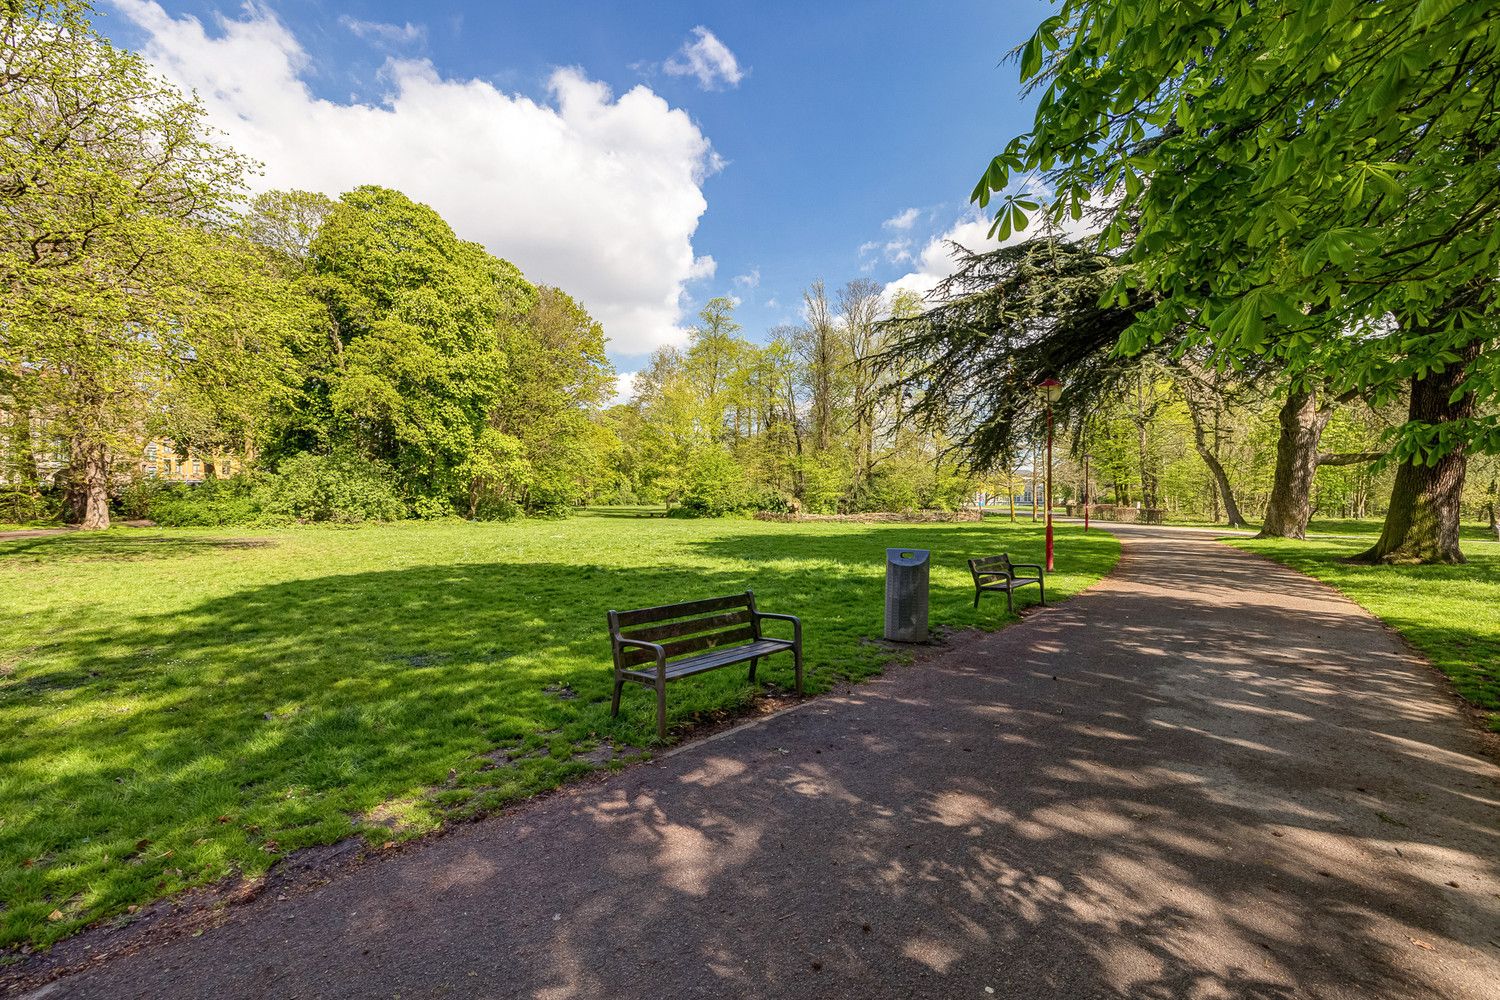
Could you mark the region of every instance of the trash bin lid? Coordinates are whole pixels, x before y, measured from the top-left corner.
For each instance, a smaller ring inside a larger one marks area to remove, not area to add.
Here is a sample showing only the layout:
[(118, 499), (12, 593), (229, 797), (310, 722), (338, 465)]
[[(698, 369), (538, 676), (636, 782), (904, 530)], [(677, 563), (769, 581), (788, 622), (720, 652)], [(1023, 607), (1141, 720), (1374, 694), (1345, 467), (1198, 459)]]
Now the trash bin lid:
[(930, 555), (930, 550), (909, 548), (887, 548), (887, 561), (889, 565), (910, 566), (918, 566), (927, 562)]

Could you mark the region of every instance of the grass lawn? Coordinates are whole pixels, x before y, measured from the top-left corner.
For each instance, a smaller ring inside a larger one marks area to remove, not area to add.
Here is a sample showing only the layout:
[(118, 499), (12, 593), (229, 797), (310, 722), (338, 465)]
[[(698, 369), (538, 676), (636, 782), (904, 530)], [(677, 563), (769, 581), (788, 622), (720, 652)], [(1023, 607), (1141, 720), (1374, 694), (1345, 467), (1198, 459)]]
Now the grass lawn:
[(1464, 525), (1462, 547), (1469, 562), (1460, 566), (1369, 566), (1345, 564), (1342, 559), (1370, 547), (1380, 530), (1380, 521), (1313, 521), (1308, 542), (1235, 538), (1228, 543), (1273, 558), (1333, 586), (1396, 629), (1449, 677), (1460, 695), (1486, 713), (1490, 728), (1500, 732), (1500, 546), (1481, 524)]
[[(864, 639), (881, 634), (885, 547), (931, 547), (933, 624), (993, 626), (1005, 621), (1004, 600), (990, 597), (976, 614), (964, 558), (1005, 549), (1023, 561), (1040, 562), (1043, 531), (1027, 522), (913, 525), (674, 520), (601, 509), (563, 522), (402, 524), (354, 529), (308, 528), (264, 531), (122, 529), (0, 542), (0, 882), (0, 947), (44, 944), (126, 907), (229, 876), (255, 876), (291, 850), (362, 834), (376, 844), (414, 836), (449, 818), (495, 808), (600, 766), (579, 757), (602, 743), (645, 750), (655, 737), (652, 694), (630, 684), (619, 721), (608, 716), (611, 675), (604, 612), (753, 589), (763, 610), (802, 615), (810, 691), (876, 672), (888, 656)], [(1119, 546), (1107, 533), (1059, 528), (1059, 570), (1048, 593), (1063, 598), (1094, 582), (1115, 563)], [(755, 691), (733, 667), (671, 685), (668, 702), (677, 725), (746, 703)], [(790, 656), (763, 662), (762, 680), (790, 688)]]

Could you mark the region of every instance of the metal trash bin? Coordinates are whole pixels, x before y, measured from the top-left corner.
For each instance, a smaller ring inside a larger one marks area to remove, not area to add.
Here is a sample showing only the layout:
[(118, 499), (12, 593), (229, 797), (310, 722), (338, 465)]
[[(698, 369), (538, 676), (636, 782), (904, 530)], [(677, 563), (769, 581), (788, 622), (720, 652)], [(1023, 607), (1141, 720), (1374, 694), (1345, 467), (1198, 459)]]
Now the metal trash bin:
[(890, 548), (887, 552), (887, 561), (884, 639), (892, 641), (916, 643), (928, 641), (929, 589), (929, 550)]

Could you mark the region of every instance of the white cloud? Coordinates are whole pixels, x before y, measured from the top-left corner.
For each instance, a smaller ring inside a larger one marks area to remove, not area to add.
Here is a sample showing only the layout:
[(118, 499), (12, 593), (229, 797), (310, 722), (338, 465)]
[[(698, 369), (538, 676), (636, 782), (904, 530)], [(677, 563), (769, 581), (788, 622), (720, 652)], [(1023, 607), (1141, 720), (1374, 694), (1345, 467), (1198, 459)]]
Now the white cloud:
[(401, 25), (359, 19), (346, 15), (341, 15), (338, 20), (339, 24), (362, 39), (394, 46), (424, 42), (426, 38), (426, 28), (406, 22)]
[(639, 372), (621, 372), (616, 375), (612, 397), (605, 405), (616, 405), (630, 402), (635, 396), (635, 383)]
[(914, 244), (911, 238), (899, 238), (886, 241), (874, 240), (863, 243), (858, 247), (858, 254), (861, 259), (861, 269), (866, 272), (872, 271), (882, 258), (886, 263), (897, 265), (914, 261), (912, 250)]
[(676, 54), (665, 62), (662, 68), (669, 76), (695, 76), (704, 90), (716, 90), (728, 86), (737, 86), (745, 75), (732, 51), (706, 27), (698, 26), (692, 29), (693, 39), (686, 41)]
[(195, 17), (170, 17), (154, 0), (113, 0), (115, 6), (147, 35), (143, 54), (168, 78), (198, 91), (210, 115), (232, 145), (266, 164), (257, 188), (295, 187), (337, 194), (363, 183), (389, 185), (438, 210), (459, 234), (518, 264), (532, 280), (561, 286), (581, 300), (603, 324), (616, 352), (637, 355), (686, 336), (680, 326), (685, 283), (714, 273), (713, 258), (696, 255), (691, 241), (706, 205), (700, 184), (722, 164), (688, 114), (641, 85), (618, 97), (575, 67), (553, 71), (544, 101), (502, 92), (483, 80), (443, 78), (427, 60), (388, 60), (383, 74), (390, 90), (380, 105), (335, 102), (312, 95), (303, 78), (314, 70), (307, 52), (272, 11), (250, 4), (239, 19), (218, 18), (214, 38)]
[[(956, 244), (971, 252), (979, 253), (1023, 242), (1036, 236), (1044, 220), (1044, 212), (1030, 213), (1030, 223), (1025, 230), (1012, 232), (1003, 242), (990, 237), (991, 219), (972, 209), (946, 230), (928, 241), (919, 252), (907, 251), (905, 259), (915, 264), (915, 269), (887, 284), (884, 289), (888, 294), (903, 290), (909, 290), (925, 297), (943, 280), (955, 272), (957, 268), (952, 244)], [(1078, 239), (1094, 231), (1086, 219), (1078, 221), (1065, 219), (1056, 234), (1067, 239)], [(1051, 193), (1036, 179), (1028, 179), (1019, 187), (1021, 192), (1033, 195), (1045, 204)], [(1097, 197), (1090, 201), (1091, 207), (1101, 203), (1104, 199)], [(862, 255), (866, 248), (879, 244), (869, 243), (861, 245)], [(891, 242), (884, 245), (889, 260)]]
[(686, 279), (692, 281), (701, 280), (713, 277), (717, 269), (717, 261), (710, 255), (705, 255), (694, 258)]
[(910, 230), (920, 216), (920, 210), (914, 207), (906, 209), (887, 219), (882, 224), (883, 228), (902, 231)]
[[(1003, 244), (988, 236), (989, 220), (972, 215), (957, 222), (947, 230), (928, 242), (914, 259), (916, 269), (885, 285), (885, 293), (890, 294), (903, 290), (911, 290), (924, 298), (944, 279), (956, 270), (951, 243), (956, 243), (973, 252), (995, 249)], [(1010, 242), (1018, 242), (1029, 234), (1013, 235)]]
[(761, 278), (759, 267), (753, 267), (748, 273), (735, 276), (732, 280), (736, 286), (748, 289), (753, 289), (759, 286)]

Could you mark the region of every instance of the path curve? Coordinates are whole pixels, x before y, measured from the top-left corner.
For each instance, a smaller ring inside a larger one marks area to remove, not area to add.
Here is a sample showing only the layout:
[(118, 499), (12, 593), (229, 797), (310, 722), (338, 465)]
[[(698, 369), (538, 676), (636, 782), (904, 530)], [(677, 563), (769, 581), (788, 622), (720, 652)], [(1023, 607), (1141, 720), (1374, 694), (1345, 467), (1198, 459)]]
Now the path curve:
[(1113, 525), (1126, 544), (1119, 569), (1094, 590), (1001, 632), (963, 641), (923, 663), (509, 814), (473, 825), (280, 902), (268, 895), (235, 910), (224, 925), (108, 962), (45, 988), (45, 997), (248, 997), (806, 998), (965, 997), (1490, 997), (1500, 974), (1500, 775), (1436, 676), (1378, 623), (1339, 595), (1296, 572), (1196, 535)]

